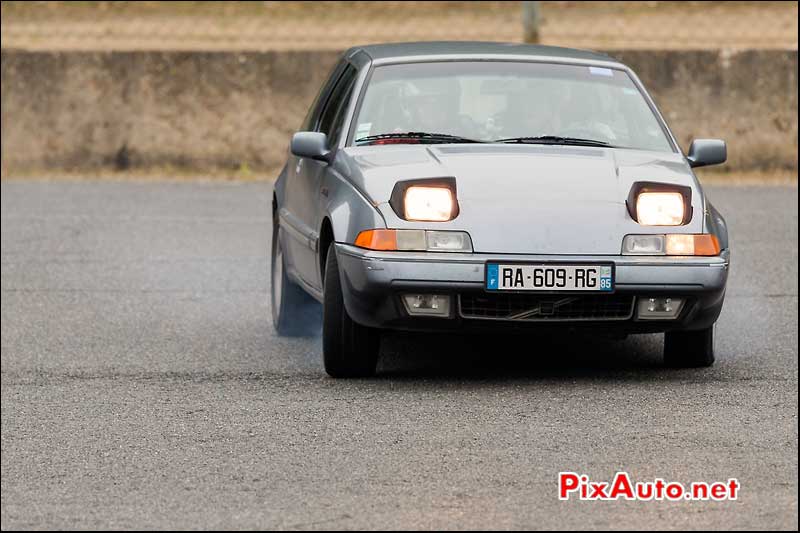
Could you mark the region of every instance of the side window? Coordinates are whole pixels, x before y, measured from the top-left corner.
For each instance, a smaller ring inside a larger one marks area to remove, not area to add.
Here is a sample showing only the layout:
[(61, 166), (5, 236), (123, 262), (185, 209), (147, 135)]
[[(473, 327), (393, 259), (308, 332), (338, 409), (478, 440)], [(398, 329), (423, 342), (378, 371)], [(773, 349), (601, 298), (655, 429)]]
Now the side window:
[(355, 84), (355, 75), (350, 81), (346, 89), (333, 123), (331, 131), (329, 135), (329, 145), (332, 146), (338, 142), (342, 134), (347, 108), (352, 96)]
[(321, 115), (317, 129), (319, 131), (327, 134), (333, 140), (334, 123), (340, 108), (348, 100), (356, 75), (356, 69), (350, 65), (348, 65), (332, 92)]
[(332, 87), (341, 76), (346, 64), (345, 60), (341, 60), (334, 65), (324, 84), (323, 84), (309, 109), (308, 113), (303, 120), (300, 131), (310, 131), (314, 130), (320, 116), (325, 98), (331, 92)]

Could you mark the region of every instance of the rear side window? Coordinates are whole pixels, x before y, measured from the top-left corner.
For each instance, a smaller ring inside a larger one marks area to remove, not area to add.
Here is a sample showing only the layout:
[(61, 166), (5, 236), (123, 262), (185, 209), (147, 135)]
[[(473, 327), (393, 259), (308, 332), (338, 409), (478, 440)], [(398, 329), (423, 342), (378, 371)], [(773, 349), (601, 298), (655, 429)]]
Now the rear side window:
[(332, 146), (338, 143), (343, 131), (344, 122), (348, 105), (352, 97), (355, 84), (355, 76), (350, 81), (344, 93), (344, 96), (341, 101), (332, 126), (331, 131), (328, 135), (329, 137), (329, 145)]
[(334, 127), (337, 115), (346, 102), (351, 94), (356, 75), (356, 70), (353, 66), (348, 65), (333, 90), (321, 114), (317, 130), (326, 134), (333, 141)]
[(310, 131), (314, 130), (322, 111), (323, 103), (326, 97), (331, 91), (336, 82), (340, 77), (345, 65), (344, 60), (340, 60), (332, 69), (325, 82), (320, 89), (302, 123), (300, 131)]

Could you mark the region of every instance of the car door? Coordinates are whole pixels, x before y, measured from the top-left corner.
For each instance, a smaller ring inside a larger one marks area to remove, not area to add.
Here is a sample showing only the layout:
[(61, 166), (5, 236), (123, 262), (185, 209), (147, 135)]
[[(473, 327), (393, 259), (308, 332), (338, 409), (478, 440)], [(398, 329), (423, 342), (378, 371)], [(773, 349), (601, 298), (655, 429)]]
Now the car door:
[[(307, 158), (294, 158), (294, 185), (291, 189), (288, 200), (288, 207), (294, 218), (293, 222), (295, 226), (292, 260), (295, 272), (305, 283), (317, 289), (322, 287), (316, 255), (320, 226), (322, 217), (320, 188), (324, 174), (328, 167), (328, 163)], [(328, 137), (328, 146), (332, 149), (336, 148), (341, 131), (341, 123), (345, 109), (354, 85), (357, 71), (352, 65), (347, 63), (323, 105), (313, 130), (325, 133)], [(337, 131), (337, 117), (339, 121), (339, 126)]]
[[(286, 179), (280, 212), (281, 226), (283, 237), (284, 253), (287, 269), (291, 276), (307, 285), (313, 286), (311, 277), (307, 279), (301, 275), (301, 269), (297, 267), (308, 262), (309, 250), (314, 248), (309, 243), (314, 229), (303, 222), (303, 213), (308, 193), (306, 189), (308, 185), (305, 173), (306, 160), (294, 155), (289, 151), (286, 169)], [(333, 91), (348, 64), (344, 59), (335, 65), (317, 96), (302, 124), (299, 131), (316, 131), (320, 118)]]

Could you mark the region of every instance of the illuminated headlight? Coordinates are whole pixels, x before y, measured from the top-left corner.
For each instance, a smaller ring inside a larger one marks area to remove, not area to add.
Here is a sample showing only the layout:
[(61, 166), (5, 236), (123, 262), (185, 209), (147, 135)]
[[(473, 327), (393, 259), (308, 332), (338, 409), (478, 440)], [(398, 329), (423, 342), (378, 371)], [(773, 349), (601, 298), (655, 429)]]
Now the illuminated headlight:
[(650, 226), (677, 226), (683, 223), (685, 215), (685, 208), (683, 195), (678, 192), (640, 192), (636, 201), (636, 219), (639, 224)]
[(406, 220), (423, 221), (447, 221), (452, 219), (455, 212), (455, 200), (452, 192), (449, 188), (441, 187), (417, 186), (412, 186), (405, 190), (404, 203), (404, 212)]
[(468, 233), (460, 231), (442, 231), (409, 229), (405, 230), (399, 229), (374, 229), (362, 231), (357, 237), (354, 244), (362, 248), (385, 251), (419, 251), (442, 252), (473, 252), (471, 239)]
[(690, 234), (672, 234), (666, 236), (666, 251), (667, 255), (706, 256), (713, 256), (720, 254), (720, 248), (718, 240), (715, 235), (707, 234), (692, 235)]

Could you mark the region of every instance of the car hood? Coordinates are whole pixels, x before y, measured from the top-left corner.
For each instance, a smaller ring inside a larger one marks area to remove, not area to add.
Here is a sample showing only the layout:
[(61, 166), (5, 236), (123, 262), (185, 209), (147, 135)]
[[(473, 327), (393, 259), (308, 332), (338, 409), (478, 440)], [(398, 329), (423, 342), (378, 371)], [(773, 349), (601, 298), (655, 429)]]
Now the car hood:
[[(345, 149), (337, 162), (359, 190), (377, 207), (390, 228), (429, 228), (469, 231), (476, 253), (564, 254), (589, 254), (618, 255), (624, 235), (632, 233), (659, 233), (665, 229), (639, 226), (627, 213), (626, 200), (633, 182), (644, 181), (682, 184), (692, 188), (693, 217), (688, 225), (670, 229), (676, 232), (702, 232), (703, 199), (701, 191), (687, 163), (680, 154), (604, 148), (551, 145), (480, 145), (455, 144), (354, 147)], [(397, 181), (438, 177), (455, 177), (460, 213), (454, 220), (443, 223), (408, 222), (399, 218), (388, 204), (393, 187)]]

